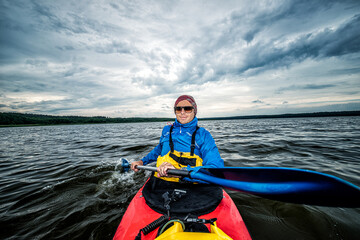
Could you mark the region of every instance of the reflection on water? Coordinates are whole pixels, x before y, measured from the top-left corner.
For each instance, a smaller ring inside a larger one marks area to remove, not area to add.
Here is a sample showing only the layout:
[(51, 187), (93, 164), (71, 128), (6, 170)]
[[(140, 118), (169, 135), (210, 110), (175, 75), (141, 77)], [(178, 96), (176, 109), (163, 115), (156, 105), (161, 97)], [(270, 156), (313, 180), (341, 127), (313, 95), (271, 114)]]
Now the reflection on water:
[[(0, 224), (7, 232), (1, 231), (0, 239), (111, 239), (131, 198), (148, 177), (150, 173), (120, 173), (117, 169), (122, 157), (132, 160), (139, 160), (158, 143), (162, 128), (167, 123), (134, 123), (124, 124), (53, 126), (10, 128), (0, 128), (0, 134), (2, 141), (0, 148)], [(292, 167), (308, 169), (336, 175), (360, 186), (360, 163), (358, 158), (360, 142), (360, 117), (334, 117), (325, 118), (269, 119), (218, 121), (200, 121), (199, 125), (208, 129), (214, 137), (226, 166), (247, 167), (263, 166), (268, 167)], [(229, 191), (240, 211), (254, 239), (356, 239), (360, 234), (360, 209), (332, 208), (300, 205), (278, 202), (232, 191)]]

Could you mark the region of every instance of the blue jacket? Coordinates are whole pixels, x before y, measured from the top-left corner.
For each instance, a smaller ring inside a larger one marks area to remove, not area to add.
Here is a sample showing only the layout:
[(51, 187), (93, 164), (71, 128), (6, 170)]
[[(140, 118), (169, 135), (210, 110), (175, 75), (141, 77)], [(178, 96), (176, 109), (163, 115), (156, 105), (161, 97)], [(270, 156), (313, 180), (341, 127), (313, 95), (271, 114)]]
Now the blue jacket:
[[(212, 136), (207, 130), (203, 128), (199, 128), (196, 134), (195, 139), (195, 149), (194, 153), (203, 159), (203, 167), (224, 167), (224, 162), (219, 153), (218, 149)], [(195, 117), (192, 121), (186, 124), (182, 124), (175, 120), (172, 135), (174, 146), (174, 150), (181, 152), (190, 152), (192, 135), (196, 128), (198, 121), (199, 120)], [(148, 154), (142, 159), (144, 165), (148, 164), (157, 160), (158, 156), (163, 156), (167, 154), (170, 150), (169, 139), (170, 126), (165, 126), (163, 129), (159, 144)]]

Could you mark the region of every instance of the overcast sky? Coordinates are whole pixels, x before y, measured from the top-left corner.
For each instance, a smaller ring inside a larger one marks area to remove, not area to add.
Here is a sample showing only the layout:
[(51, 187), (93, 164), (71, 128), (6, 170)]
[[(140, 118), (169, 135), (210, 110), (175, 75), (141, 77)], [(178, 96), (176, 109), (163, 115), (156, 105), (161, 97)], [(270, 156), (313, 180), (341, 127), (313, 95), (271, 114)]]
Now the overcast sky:
[(0, 0), (0, 111), (60, 115), (127, 117), (141, 116), (146, 117), (173, 117), (173, 104), (180, 94), (190, 94), (197, 100), (199, 117), (232, 116), (350, 110), (360, 110), (360, 1), (303, 0), (295, 1), (221, 1), (150, 1), (60, 0), (56, 1), (42, 0)]

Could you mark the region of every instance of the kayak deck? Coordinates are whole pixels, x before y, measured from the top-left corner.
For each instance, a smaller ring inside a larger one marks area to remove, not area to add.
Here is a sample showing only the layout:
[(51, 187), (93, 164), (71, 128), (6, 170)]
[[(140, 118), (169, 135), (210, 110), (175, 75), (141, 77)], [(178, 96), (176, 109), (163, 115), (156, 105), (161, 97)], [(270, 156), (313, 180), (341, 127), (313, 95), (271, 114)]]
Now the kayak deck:
[[(143, 186), (133, 198), (127, 209), (117, 230), (113, 239), (116, 240), (121, 240), (128, 239), (134, 240), (140, 229), (162, 216), (162, 214), (154, 211), (147, 205), (143, 196), (142, 195)], [(250, 235), (242, 218), (235, 204), (228, 194), (223, 189), (223, 198), (220, 203), (213, 212), (198, 217), (202, 219), (206, 219), (217, 218), (216, 225), (230, 237), (235, 240), (251, 240)], [(142, 240), (151, 240), (155, 239), (158, 231), (158, 228), (146, 235), (142, 235)], [(206, 224), (206, 225), (210, 231), (210, 224)]]

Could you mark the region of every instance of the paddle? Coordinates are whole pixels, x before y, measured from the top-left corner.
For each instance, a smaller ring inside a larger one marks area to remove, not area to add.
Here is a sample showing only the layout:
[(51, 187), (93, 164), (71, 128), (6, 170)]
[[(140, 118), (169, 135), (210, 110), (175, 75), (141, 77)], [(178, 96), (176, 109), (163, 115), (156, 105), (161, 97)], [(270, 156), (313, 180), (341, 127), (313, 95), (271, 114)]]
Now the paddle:
[[(227, 167), (225, 168), (202, 168), (191, 171), (180, 169), (171, 169), (167, 171), (169, 175), (181, 176), (204, 181), (224, 187), (270, 199), (286, 202), (293, 203), (314, 205), (336, 207), (360, 207), (360, 188), (355, 185), (337, 177), (331, 175), (308, 170), (292, 168), (256, 167), (252, 168), (240, 167)], [(156, 171), (157, 167), (137, 166), (138, 169)], [(129, 168), (129, 163), (123, 158), (123, 169)]]

